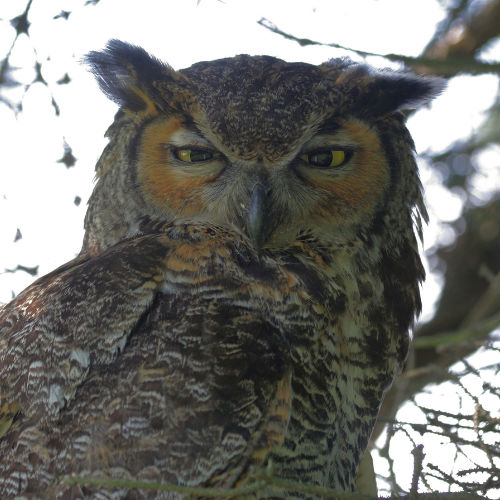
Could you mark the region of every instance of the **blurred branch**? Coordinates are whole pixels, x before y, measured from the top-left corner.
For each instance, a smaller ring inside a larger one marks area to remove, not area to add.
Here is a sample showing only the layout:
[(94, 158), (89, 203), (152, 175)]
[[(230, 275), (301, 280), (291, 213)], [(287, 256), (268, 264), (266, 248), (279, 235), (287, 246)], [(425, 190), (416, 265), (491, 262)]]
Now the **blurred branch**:
[(313, 45), (326, 46), (352, 52), (363, 57), (372, 56), (381, 57), (394, 62), (402, 63), (412, 68), (418, 72), (432, 72), (432, 74), (449, 76), (461, 73), (466, 73), (476, 75), (480, 74), (493, 73), (500, 74), (500, 63), (491, 63), (478, 61), (472, 58), (465, 59), (451, 56), (444, 59), (438, 59), (424, 56), (418, 57), (414, 57), (391, 53), (387, 54), (376, 53), (349, 48), (336, 43), (325, 43), (305, 38), (299, 38), (289, 33), (282, 31), (274, 24), (266, 18), (261, 18), (257, 23), (265, 28), (285, 38), (296, 42), (302, 46)]
[[(489, 335), (495, 328), (500, 327), (500, 312), (488, 318), (472, 324), (467, 327), (449, 332), (438, 333), (434, 335), (424, 336), (419, 336), (414, 339), (413, 345), (414, 349), (421, 349), (436, 348), (439, 352), (452, 344), (456, 347), (460, 343), (465, 343), (466, 349), (470, 345), (470, 341), (478, 338), (483, 339)], [(474, 348), (477, 348), (477, 343), (474, 343)]]
[[(500, 312), (500, 292), (496, 276), (500, 271), (500, 199), (494, 199), (485, 205), (472, 208), (465, 213), (465, 229), (452, 246), (438, 250), (439, 267), (445, 268), (445, 283), (436, 313), (431, 321), (420, 326), (417, 330), (416, 337), (434, 336), (439, 333), (466, 328), (495, 314)], [(425, 353), (421, 360), (417, 360), (415, 366), (422, 366), (424, 358), (428, 360), (431, 353)]]
[(374, 441), (385, 426), (385, 421), (393, 419), (399, 407), (419, 392), (429, 383), (438, 383), (456, 378), (448, 369), (455, 363), (482, 346), (492, 330), (500, 325), (500, 282), (498, 276), (500, 272), (500, 199), (496, 199), (483, 206), (473, 208), (465, 214), (465, 229), (451, 247), (438, 250), (440, 265), (446, 268), (444, 276), (445, 282), (437, 310), (432, 320), (418, 328), (415, 333), (414, 344), (415, 348), (409, 357), (407, 372), (397, 380), (386, 395), (379, 414), (379, 420), (372, 437)]
[[(287, 491), (298, 491), (312, 495), (341, 500), (377, 500), (377, 498), (361, 494), (334, 490), (304, 483), (295, 482), (274, 477), (264, 477), (247, 485), (230, 489), (199, 487), (192, 487), (180, 485), (164, 484), (140, 481), (103, 478), (84, 478), (71, 476), (64, 478), (65, 483), (75, 485), (79, 484), (91, 486), (99, 486), (109, 488), (133, 488), (157, 491), (169, 491), (200, 496), (207, 498), (242, 498), (246, 495), (259, 492), (265, 488), (271, 488), (280, 491), (282, 494)], [(482, 499), (482, 497), (473, 494), (455, 493), (430, 493), (416, 495), (411, 499), (432, 500), (471, 500)], [(391, 496), (383, 500), (407, 500), (408, 496)]]
[[(447, 8), (447, 13), (444, 19), (439, 23), (434, 35), (430, 41), (427, 46), (428, 47), (436, 42), (440, 37), (444, 35), (457, 20), (464, 16), (465, 10), (466, 12), (468, 5), (469, 7), (470, 0), (457, 0)], [(441, 0), (441, 4), (445, 4), (445, 1)]]
[(493, 39), (500, 35), (500, 0), (491, 0), (487, 2), (480, 2), (470, 15), (464, 14), (466, 6), (466, 2), (461, 2), (448, 24), (448, 28), (435, 37), (423, 52), (424, 57), (433, 59), (444, 60), (451, 58), (468, 59), (474, 57), (481, 48)]

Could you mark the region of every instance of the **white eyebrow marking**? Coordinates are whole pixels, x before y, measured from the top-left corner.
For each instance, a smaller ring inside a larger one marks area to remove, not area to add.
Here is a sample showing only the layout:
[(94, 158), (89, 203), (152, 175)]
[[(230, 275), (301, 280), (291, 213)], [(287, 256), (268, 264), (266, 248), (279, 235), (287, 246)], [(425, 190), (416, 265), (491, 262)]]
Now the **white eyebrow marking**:
[(180, 128), (171, 135), (168, 140), (168, 144), (174, 146), (190, 146), (197, 145), (210, 148), (211, 149), (215, 149), (214, 147), (207, 139), (191, 130)]
[(340, 130), (331, 134), (327, 134), (321, 133), (317, 135), (312, 137), (311, 139), (304, 143), (301, 149), (304, 150), (308, 150), (318, 148), (331, 146), (348, 147), (355, 147), (359, 145), (349, 134), (342, 130)]

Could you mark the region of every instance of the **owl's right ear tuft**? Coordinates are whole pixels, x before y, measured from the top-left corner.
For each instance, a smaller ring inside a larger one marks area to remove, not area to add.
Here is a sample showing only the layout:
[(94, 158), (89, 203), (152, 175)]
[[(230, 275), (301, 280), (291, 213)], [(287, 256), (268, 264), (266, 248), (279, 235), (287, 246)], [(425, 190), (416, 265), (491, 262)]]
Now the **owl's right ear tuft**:
[(109, 41), (105, 49), (101, 51), (92, 51), (83, 60), (89, 65), (102, 91), (111, 99), (122, 107), (134, 112), (146, 110), (155, 110), (155, 95), (157, 91), (152, 83), (167, 79), (170, 74), (175, 73), (173, 69), (153, 56), (149, 55), (144, 49), (119, 40), (114, 39)]

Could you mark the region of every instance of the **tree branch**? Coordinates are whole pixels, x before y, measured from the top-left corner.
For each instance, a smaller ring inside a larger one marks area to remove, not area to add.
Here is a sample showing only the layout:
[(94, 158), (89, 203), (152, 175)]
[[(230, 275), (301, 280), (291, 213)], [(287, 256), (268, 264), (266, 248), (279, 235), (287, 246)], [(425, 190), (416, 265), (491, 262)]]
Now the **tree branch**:
[(423, 56), (433, 59), (445, 60), (451, 57), (454, 58), (466, 59), (474, 57), (488, 42), (500, 35), (500, 0), (491, 0), (488, 2), (483, 2), (470, 14), (464, 16), (449, 25), (448, 29), (433, 40), (424, 51)]
[[(228, 489), (197, 487), (139, 481), (104, 478), (88, 478), (68, 476), (62, 480), (71, 486), (81, 484), (89, 486), (95, 486), (113, 489), (113, 488), (138, 489), (160, 491), (168, 491), (213, 498), (240, 498), (244, 495), (257, 492), (265, 488), (278, 489), (282, 491), (297, 491), (313, 495), (340, 500), (378, 500), (378, 497), (373, 497), (356, 493), (335, 490), (318, 486), (281, 479), (274, 477), (260, 479), (245, 486)], [(430, 493), (415, 495), (414, 499), (429, 500), (478, 500), (483, 498), (477, 495), (462, 493)], [(407, 500), (408, 496), (392, 496), (382, 500)]]
[(282, 31), (274, 24), (266, 18), (261, 18), (257, 23), (265, 28), (285, 38), (296, 42), (302, 46), (313, 45), (326, 46), (352, 52), (364, 57), (370, 56), (381, 57), (391, 61), (402, 63), (412, 68), (418, 72), (432, 72), (432, 74), (449, 76), (461, 73), (466, 73), (476, 75), (480, 74), (493, 73), (500, 74), (500, 63), (490, 63), (478, 61), (472, 58), (467, 59), (461, 58), (449, 57), (445, 59), (438, 59), (424, 56), (418, 57), (414, 57), (391, 53), (387, 54), (376, 53), (349, 48), (336, 43), (325, 43), (305, 38), (299, 38), (289, 33)]

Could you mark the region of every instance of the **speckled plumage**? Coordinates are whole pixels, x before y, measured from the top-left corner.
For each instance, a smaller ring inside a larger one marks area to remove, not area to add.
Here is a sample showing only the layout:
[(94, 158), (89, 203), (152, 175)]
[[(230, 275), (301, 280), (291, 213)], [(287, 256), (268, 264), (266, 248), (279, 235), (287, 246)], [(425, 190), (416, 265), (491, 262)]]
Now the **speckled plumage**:
[[(121, 106), (108, 135), (110, 141), (97, 165), (98, 182), (89, 203), (84, 244), (79, 257), (37, 281), (0, 310), (0, 495), (33, 498), (180, 498), (177, 494), (70, 486), (61, 480), (66, 475), (124, 478), (227, 488), (243, 484), (271, 460), (277, 476), (351, 491), (383, 394), (406, 357), (409, 327), (420, 308), (418, 283), (423, 277), (414, 230), (420, 231), (420, 215), (424, 213), (411, 139), (397, 110), (429, 98), (439, 90), (440, 82), (387, 72), (377, 72), (341, 59), (317, 66), (249, 55), (198, 64), (178, 73), (134, 46), (113, 40), (104, 52), (89, 54), (89, 61), (103, 90)], [(315, 164), (317, 152), (342, 151), (346, 159), (332, 168)], [(204, 161), (181, 161), (179, 151), (204, 151)], [(261, 498), (272, 498), (276, 493), (261, 491)], [(286, 498), (305, 498), (293, 491)]]

